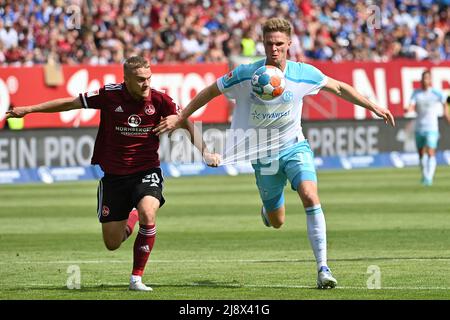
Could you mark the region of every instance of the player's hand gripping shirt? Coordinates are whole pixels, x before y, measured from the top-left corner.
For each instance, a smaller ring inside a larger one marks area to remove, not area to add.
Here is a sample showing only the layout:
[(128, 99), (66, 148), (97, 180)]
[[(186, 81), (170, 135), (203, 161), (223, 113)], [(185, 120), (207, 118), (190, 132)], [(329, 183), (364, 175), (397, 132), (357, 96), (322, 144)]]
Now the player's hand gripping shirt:
[(158, 153), (159, 139), (151, 130), (158, 125), (162, 117), (177, 114), (177, 106), (168, 95), (152, 89), (149, 96), (141, 101), (134, 100), (128, 92), (124, 83), (106, 85), (99, 90), (79, 95), (84, 108), (101, 109), (100, 123), (92, 159), (92, 164), (99, 164), (103, 171), (108, 174), (125, 175), (157, 167), (160, 165)]
[(235, 107), (231, 127), (228, 131), (223, 156), (223, 164), (243, 161), (276, 157), (280, 151), (296, 143), (305, 139), (301, 128), (301, 116), (304, 96), (317, 94), (327, 82), (327, 78), (321, 71), (309, 64), (293, 62), (288, 60), (284, 71), (286, 86), (282, 95), (270, 101), (264, 101), (252, 92), (251, 79), (254, 71), (265, 64), (265, 60), (261, 60), (254, 63), (240, 66), (217, 80), (218, 89), (230, 99), (235, 101)]

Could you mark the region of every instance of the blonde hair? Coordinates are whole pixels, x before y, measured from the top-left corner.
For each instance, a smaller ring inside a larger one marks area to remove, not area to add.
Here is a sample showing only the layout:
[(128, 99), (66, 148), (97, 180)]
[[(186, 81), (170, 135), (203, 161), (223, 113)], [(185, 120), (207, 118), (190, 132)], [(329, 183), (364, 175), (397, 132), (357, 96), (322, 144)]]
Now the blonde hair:
[(289, 21), (286, 20), (282, 18), (271, 18), (264, 23), (263, 28), (263, 37), (266, 33), (275, 32), (280, 32), (284, 33), (289, 37), (291, 37), (292, 27)]
[(132, 71), (133, 70), (141, 68), (149, 68), (150, 66), (150, 64), (148, 60), (140, 56), (133, 56), (125, 60), (124, 67), (124, 73), (126, 74)]

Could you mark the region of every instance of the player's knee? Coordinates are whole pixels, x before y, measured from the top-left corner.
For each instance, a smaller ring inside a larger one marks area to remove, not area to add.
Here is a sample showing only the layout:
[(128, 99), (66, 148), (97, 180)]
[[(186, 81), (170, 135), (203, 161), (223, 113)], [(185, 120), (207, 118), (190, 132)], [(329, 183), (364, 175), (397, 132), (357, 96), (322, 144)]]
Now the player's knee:
[(285, 217), (284, 206), (283, 207), (276, 209), (278, 210), (273, 211), (268, 214), (270, 222), (273, 228), (278, 229), (283, 225), (285, 221)]
[(104, 240), (105, 247), (110, 251), (112, 251), (116, 250), (121, 246), (121, 242), (108, 240)]
[(140, 223), (147, 225), (155, 224), (156, 220), (156, 213), (155, 215), (156, 210), (154, 211), (145, 211), (139, 215), (139, 219)]
[(310, 191), (304, 191), (306, 192), (302, 193), (301, 198), (303, 205), (305, 208), (313, 206), (314, 204), (319, 202), (319, 200), (317, 194), (317, 193)]
[(317, 203), (319, 202), (319, 198), (317, 192), (318, 191), (314, 188), (301, 188), (303, 189), (299, 190), (299, 195), (303, 204), (305, 208), (308, 207), (312, 206)]
[(315, 182), (311, 182), (307, 181), (302, 183), (298, 186), (297, 191), (305, 208), (308, 207), (312, 206), (317, 203), (319, 203), (319, 198), (317, 190), (317, 186)]
[(142, 199), (141, 200), (138, 205), (139, 209), (138, 211), (139, 213), (139, 221), (141, 224), (145, 224), (147, 225), (151, 224), (155, 224), (156, 220), (156, 216), (157, 210), (158, 210), (160, 205), (160, 201), (155, 198), (150, 196), (147, 196)]
[(277, 229), (281, 228), (284, 223), (284, 219), (282, 220), (277, 220), (273, 222), (271, 222), (273, 228)]

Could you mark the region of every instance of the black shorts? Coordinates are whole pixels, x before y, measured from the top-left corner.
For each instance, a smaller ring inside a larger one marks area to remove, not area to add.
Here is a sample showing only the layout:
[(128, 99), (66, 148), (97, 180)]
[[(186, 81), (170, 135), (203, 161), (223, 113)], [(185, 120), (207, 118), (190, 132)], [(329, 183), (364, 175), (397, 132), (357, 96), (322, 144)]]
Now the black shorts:
[(160, 201), (160, 208), (166, 202), (162, 194), (163, 184), (163, 176), (160, 168), (154, 168), (145, 171), (127, 175), (112, 175), (106, 174), (99, 182), (97, 194), (98, 200), (97, 210), (99, 221), (102, 223), (113, 221), (120, 221), (128, 219), (129, 214), (132, 209), (136, 207), (140, 200), (145, 196), (152, 196)]

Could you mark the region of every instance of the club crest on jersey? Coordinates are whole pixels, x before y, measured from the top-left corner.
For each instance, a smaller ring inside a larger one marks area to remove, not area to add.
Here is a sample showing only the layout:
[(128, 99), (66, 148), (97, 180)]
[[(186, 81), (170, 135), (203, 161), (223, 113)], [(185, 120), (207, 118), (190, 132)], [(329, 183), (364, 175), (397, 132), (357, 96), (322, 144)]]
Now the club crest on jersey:
[(139, 126), (141, 122), (141, 118), (138, 115), (134, 114), (128, 117), (128, 122), (129, 126), (133, 127), (137, 127)]
[(106, 217), (107, 216), (110, 214), (110, 209), (106, 206), (104, 205), (102, 208), (102, 216)]
[(155, 107), (152, 105), (146, 105), (145, 108), (145, 114), (149, 115), (153, 115), (155, 112)]
[(293, 93), (290, 91), (285, 91), (282, 96), (283, 101), (288, 102), (293, 100)]

